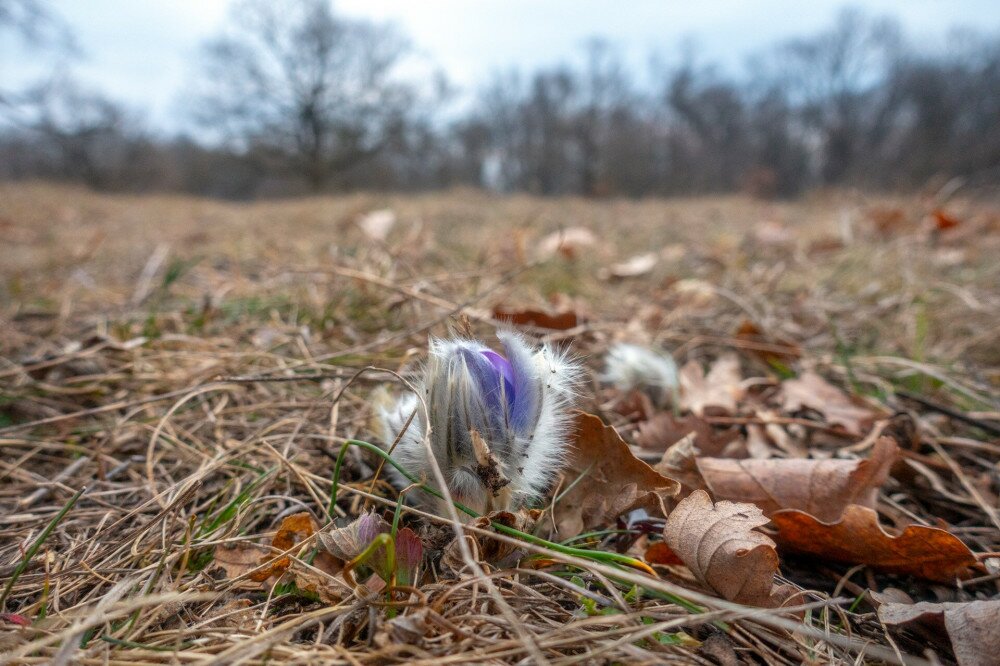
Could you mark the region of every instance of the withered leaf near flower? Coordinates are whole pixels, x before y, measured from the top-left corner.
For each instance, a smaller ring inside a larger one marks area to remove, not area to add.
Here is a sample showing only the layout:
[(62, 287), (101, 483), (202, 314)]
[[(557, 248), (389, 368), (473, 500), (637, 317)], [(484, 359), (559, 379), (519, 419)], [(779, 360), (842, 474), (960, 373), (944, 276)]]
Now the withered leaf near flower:
[(678, 482), (659, 473), (649, 465), (636, 458), (614, 428), (606, 425), (596, 416), (582, 412), (576, 412), (575, 433), (563, 476), (563, 496), (555, 503), (554, 516), (560, 539), (574, 536), (589, 528), (613, 522), (617, 516), (637, 508), (642, 508), (659, 513), (662, 500), (676, 495), (680, 488)]

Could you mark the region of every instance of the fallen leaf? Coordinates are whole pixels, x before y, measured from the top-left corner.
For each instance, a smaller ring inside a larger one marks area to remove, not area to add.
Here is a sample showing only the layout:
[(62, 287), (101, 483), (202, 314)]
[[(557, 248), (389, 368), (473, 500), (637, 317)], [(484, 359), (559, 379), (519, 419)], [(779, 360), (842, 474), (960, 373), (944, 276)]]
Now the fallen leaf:
[(888, 533), (879, 525), (877, 512), (867, 507), (849, 505), (837, 523), (825, 523), (804, 512), (796, 510), (785, 510), (774, 513), (771, 518), (778, 529), (777, 540), (783, 549), (817, 556), (827, 560), (851, 564), (864, 564), (883, 572), (915, 576), (934, 581), (951, 583), (957, 578), (966, 578), (972, 574), (971, 568), (977, 564), (976, 558), (966, 545), (953, 535), (943, 529), (914, 525), (907, 526), (897, 537)]
[(571, 260), (576, 259), (584, 249), (597, 244), (597, 236), (587, 228), (579, 227), (570, 227), (552, 233), (542, 238), (536, 246), (537, 255), (541, 258), (545, 259), (553, 257), (558, 253), (565, 258)]
[(229, 601), (209, 614), (204, 619), (211, 619), (225, 627), (249, 633), (256, 624), (257, 620), (252, 609), (253, 601), (246, 598), (229, 599)]
[(696, 308), (702, 308), (711, 304), (718, 298), (718, 291), (715, 286), (706, 281), (695, 278), (686, 278), (677, 281), (671, 285), (671, 289), (679, 296), (682, 304)]
[(862, 435), (878, 415), (873, 410), (856, 404), (839, 389), (830, 384), (816, 373), (810, 371), (802, 374), (799, 378), (786, 380), (782, 383), (783, 409), (789, 412), (795, 412), (805, 407), (821, 413), (829, 424), (841, 425), (849, 434)]
[(660, 412), (647, 421), (640, 423), (634, 439), (640, 447), (656, 451), (665, 451), (691, 433), (695, 435), (693, 443), (699, 454), (724, 457), (739, 457), (743, 449), (738, 429), (734, 428), (718, 432), (710, 423), (692, 414), (678, 417), (669, 412)]
[(876, 231), (882, 236), (887, 237), (903, 231), (905, 227), (910, 226), (906, 212), (897, 207), (875, 207), (867, 211), (867, 216), (872, 223)]
[(670, 548), (666, 543), (659, 541), (650, 545), (646, 550), (644, 556), (645, 561), (650, 564), (669, 565), (683, 565), (684, 563)]
[(701, 365), (695, 360), (690, 361), (681, 368), (679, 375), (681, 390), (680, 407), (702, 417), (708, 407), (728, 413), (735, 413), (737, 409), (737, 401), (744, 396), (738, 358), (733, 354), (727, 354), (717, 359), (706, 376), (703, 371)]
[(773, 592), (773, 578), (778, 568), (778, 557), (773, 540), (754, 529), (766, 524), (768, 520), (757, 506), (723, 501), (714, 504), (706, 491), (696, 490), (677, 505), (668, 517), (664, 531), (664, 539), (668, 546), (692, 572), (698, 580), (726, 599), (747, 605), (774, 607), (778, 602)]
[[(307, 567), (295, 562), (288, 573), (294, 578), (295, 584), (298, 589), (316, 594), (323, 603), (330, 605), (336, 605), (352, 594), (353, 590), (341, 574), (333, 574), (318, 567)], [(372, 574), (377, 580), (378, 576)]]
[(696, 461), (697, 457), (694, 445), (696, 435), (692, 432), (674, 444), (665, 451), (660, 461), (654, 466), (655, 470), (668, 477), (676, 480), (683, 486), (680, 495), (685, 496), (695, 489), (705, 489), (704, 480), (697, 467)]
[(697, 458), (696, 465), (715, 500), (750, 502), (761, 508), (766, 516), (782, 509), (796, 509), (806, 512), (820, 520), (830, 522), (836, 521), (850, 503), (874, 508), (879, 489), (888, 477), (890, 469), (895, 460), (898, 448), (891, 437), (880, 437), (874, 446), (870, 458), (863, 460), (755, 459), (739, 460), (716, 458)]
[[(287, 551), (293, 548), (300, 541), (311, 536), (315, 532), (317, 525), (309, 512), (301, 512), (284, 518), (272, 540), (272, 548), (279, 551)], [(273, 576), (281, 576), (291, 566), (291, 557), (283, 556), (259, 570), (252, 572), (249, 577), (253, 581), (261, 582)], [(268, 552), (268, 557), (263, 558), (262, 564), (273, 558), (273, 550)]]
[(640, 255), (634, 256), (622, 262), (614, 264), (607, 269), (601, 272), (601, 277), (605, 279), (613, 278), (618, 279), (637, 277), (645, 274), (651, 271), (655, 266), (658, 260), (656, 253), (649, 252)]
[(644, 423), (654, 417), (656, 410), (651, 399), (643, 391), (633, 390), (623, 395), (615, 389), (611, 389), (614, 393), (613, 401), (609, 409), (631, 421)]
[(959, 666), (991, 666), (997, 664), (1000, 653), (1000, 600), (984, 600), (982, 601), (937, 603), (923, 602), (912, 604), (887, 603), (880, 606), (877, 612), (881, 621), (890, 626), (916, 624), (930, 630), (932, 636), (939, 636), (942, 629), (947, 631)]
[(574, 438), (568, 452), (562, 488), (573, 485), (556, 504), (554, 512), (558, 534), (563, 539), (572, 537), (589, 528), (606, 524), (622, 514), (638, 508), (659, 512), (662, 499), (676, 495), (681, 486), (676, 481), (657, 472), (651, 466), (635, 457), (615, 429), (605, 425), (597, 416), (577, 411)]
[(223, 569), (227, 579), (235, 579), (246, 575), (256, 570), (262, 571), (268, 567), (261, 567), (261, 563), (269, 560), (271, 556), (271, 549), (264, 546), (247, 542), (217, 544), (213, 552), (213, 563)]
[(390, 209), (382, 209), (371, 211), (360, 218), (357, 223), (362, 232), (370, 238), (379, 241), (385, 241), (389, 233), (397, 221), (397, 215)]
[(530, 326), (555, 330), (566, 330), (574, 328), (579, 325), (580, 321), (576, 313), (572, 311), (566, 311), (555, 313), (550, 313), (539, 310), (527, 309), (520, 310), (508, 309), (502, 306), (497, 306), (493, 312), (493, 319), (518, 326)]
[(401, 645), (422, 647), (426, 639), (431, 633), (431, 624), (426, 616), (432, 611), (427, 606), (412, 611), (405, 615), (393, 617), (384, 622), (379, 623), (377, 632), (374, 637), (373, 642), (379, 647), (388, 649)]

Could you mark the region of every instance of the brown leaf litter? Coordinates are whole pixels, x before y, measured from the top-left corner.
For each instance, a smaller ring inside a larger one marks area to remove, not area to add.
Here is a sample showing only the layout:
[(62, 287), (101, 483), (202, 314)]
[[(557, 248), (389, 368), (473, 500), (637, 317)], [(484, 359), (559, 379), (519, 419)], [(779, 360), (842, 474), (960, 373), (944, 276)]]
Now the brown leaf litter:
[(701, 364), (694, 360), (688, 362), (678, 371), (681, 391), (680, 406), (698, 416), (704, 416), (707, 410), (719, 411), (730, 414), (736, 413), (738, 401), (742, 398), (745, 392), (742, 383), (739, 360), (735, 354), (726, 354), (719, 357), (711, 366), (706, 375), (703, 370)]
[(643, 508), (660, 513), (663, 500), (676, 494), (681, 489), (677, 482), (659, 473), (646, 463), (636, 458), (613, 426), (605, 425), (597, 416), (577, 411), (572, 444), (562, 477), (561, 494), (553, 509), (556, 528), (559, 538), (566, 539), (591, 528), (613, 522), (619, 515), (638, 508)]
[(1000, 661), (1000, 600), (978, 600), (980, 601), (936, 603), (924, 602), (913, 604), (891, 603), (881, 604), (878, 609), (878, 617), (884, 624), (895, 627), (910, 627), (929, 638), (940, 639), (943, 630), (949, 638), (959, 666), (993, 666)]
[(803, 408), (809, 408), (821, 413), (828, 423), (842, 426), (850, 435), (862, 435), (880, 414), (853, 400), (839, 389), (830, 384), (815, 372), (807, 371), (797, 378), (784, 381), (782, 385), (783, 409), (789, 412), (795, 412)]

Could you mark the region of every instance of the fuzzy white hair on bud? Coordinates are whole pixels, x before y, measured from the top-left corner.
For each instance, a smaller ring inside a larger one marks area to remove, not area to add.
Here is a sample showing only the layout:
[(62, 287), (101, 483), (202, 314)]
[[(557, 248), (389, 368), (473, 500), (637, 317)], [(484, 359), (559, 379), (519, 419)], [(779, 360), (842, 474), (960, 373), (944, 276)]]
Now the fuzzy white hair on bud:
[(600, 379), (615, 386), (619, 390), (626, 392), (637, 390), (646, 394), (657, 407), (663, 407), (676, 399), (679, 389), (678, 368), (672, 356), (640, 346), (626, 343), (616, 343), (609, 351), (605, 359), (605, 370)]
[(424, 438), (430, 426), (430, 447), (454, 499), (481, 513), (525, 506), (544, 492), (563, 459), (572, 418), (569, 412), (582, 376), (582, 366), (563, 353), (545, 345), (536, 347), (516, 333), (505, 331), (497, 333), (504, 350), (502, 355), (474, 339), (432, 339), (422, 379), (415, 386), (428, 406), (426, 418), (416, 394), (404, 394), (393, 407), (380, 410), (385, 447), (396, 443), (391, 455), (404, 469), (429, 481), (434, 478)]

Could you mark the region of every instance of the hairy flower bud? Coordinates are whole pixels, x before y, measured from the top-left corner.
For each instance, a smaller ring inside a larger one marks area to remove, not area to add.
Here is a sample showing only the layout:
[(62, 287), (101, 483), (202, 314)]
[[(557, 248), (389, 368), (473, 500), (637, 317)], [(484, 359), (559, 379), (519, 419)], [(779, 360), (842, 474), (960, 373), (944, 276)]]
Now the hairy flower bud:
[[(544, 491), (563, 455), (569, 408), (580, 373), (580, 366), (545, 345), (536, 349), (516, 333), (502, 332), (497, 335), (503, 345), (503, 355), (472, 339), (431, 340), (429, 359), (419, 388), (427, 404), (429, 423), (415, 395), (405, 395), (392, 409), (381, 412), (386, 447), (399, 440), (392, 455), (404, 468), (433, 484), (434, 476), (423, 440), (429, 425), (431, 448), (454, 499), (480, 512), (520, 507)], [(400, 433), (414, 409), (417, 415), (404, 433)]]
[(601, 376), (601, 380), (610, 383), (623, 392), (638, 390), (649, 396), (655, 406), (662, 408), (676, 399), (679, 389), (678, 370), (675, 362), (670, 355), (632, 344), (618, 343), (611, 347), (605, 360), (605, 371)]

